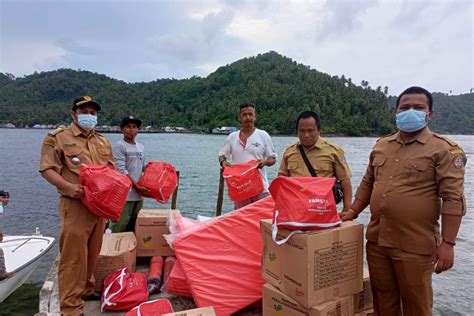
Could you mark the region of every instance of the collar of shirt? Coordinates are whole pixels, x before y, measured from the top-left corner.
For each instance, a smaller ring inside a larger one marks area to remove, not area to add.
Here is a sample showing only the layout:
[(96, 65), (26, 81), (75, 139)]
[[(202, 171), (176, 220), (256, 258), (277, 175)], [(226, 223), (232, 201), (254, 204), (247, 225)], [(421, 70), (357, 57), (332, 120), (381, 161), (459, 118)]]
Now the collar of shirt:
[[(325, 141), (319, 137), (318, 138), (315, 144), (313, 145), (308, 149), (306, 149), (307, 152), (312, 150), (316, 148), (317, 149), (322, 149), (325, 143)], [(298, 147), (301, 144), (298, 140)]]
[(77, 124), (73, 122), (72, 124), (71, 122), (70, 128), (74, 136), (76, 136), (76, 137), (80, 135), (86, 138), (89, 138), (95, 134), (95, 130), (93, 128), (88, 135), (84, 134), (82, 130)]
[[(414, 139), (407, 143), (408, 144), (416, 141), (424, 145), (432, 134), (428, 127), (425, 127), (418, 133)], [(388, 137), (388, 142), (396, 141), (401, 144), (403, 144), (404, 143), (401, 137), (400, 132), (399, 130), (398, 132)]]

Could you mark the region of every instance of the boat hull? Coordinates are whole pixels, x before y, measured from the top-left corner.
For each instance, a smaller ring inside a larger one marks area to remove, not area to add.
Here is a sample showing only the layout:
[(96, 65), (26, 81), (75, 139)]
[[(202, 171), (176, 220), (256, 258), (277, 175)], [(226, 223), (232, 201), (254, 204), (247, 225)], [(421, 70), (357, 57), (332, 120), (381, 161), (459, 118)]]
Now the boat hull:
[(11, 278), (0, 281), (0, 303), (4, 301), (7, 297), (17, 289), (24, 283), (39, 264), (42, 258), (53, 245), (55, 240), (51, 237), (35, 236), (5, 236), (3, 241), (0, 245), (3, 251), (5, 258), (6, 271), (15, 273)]

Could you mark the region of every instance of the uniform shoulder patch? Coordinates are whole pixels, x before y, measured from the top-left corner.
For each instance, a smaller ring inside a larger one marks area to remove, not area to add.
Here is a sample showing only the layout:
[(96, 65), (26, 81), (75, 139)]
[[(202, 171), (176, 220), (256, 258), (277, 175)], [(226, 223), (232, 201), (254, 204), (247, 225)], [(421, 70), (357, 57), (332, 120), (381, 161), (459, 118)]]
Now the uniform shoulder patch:
[(45, 138), (43, 142), (43, 145), (45, 145), (53, 147), (56, 145), (56, 141), (53, 137), (49, 137), (49, 136)]
[(455, 156), (454, 156), (452, 160), (454, 167), (459, 169), (464, 168), (465, 164), (466, 164), (466, 160), (465, 156), (459, 154)]
[(383, 139), (391, 136), (397, 133), (396, 131), (394, 132), (393, 132), (389, 134), (384, 135), (377, 139), (376, 142), (377, 142)]
[(58, 128), (48, 133), (48, 135), (54, 136), (61, 132), (62, 132), (66, 129), (62, 128)]
[(325, 144), (331, 147), (337, 151), (338, 153), (340, 149), (341, 150), (342, 150), (341, 147), (340, 147), (337, 145), (328, 141), (325, 141)]
[(436, 138), (441, 139), (448, 143), (449, 145), (454, 147), (458, 147), (458, 144), (452, 140), (444, 136), (440, 135), (436, 133), (432, 133)]

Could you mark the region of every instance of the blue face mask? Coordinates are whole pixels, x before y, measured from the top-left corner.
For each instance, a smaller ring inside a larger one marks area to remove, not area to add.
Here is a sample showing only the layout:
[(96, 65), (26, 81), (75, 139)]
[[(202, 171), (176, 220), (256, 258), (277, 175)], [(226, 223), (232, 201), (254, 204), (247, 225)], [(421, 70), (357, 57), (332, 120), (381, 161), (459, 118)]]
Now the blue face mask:
[(427, 112), (411, 109), (410, 110), (404, 111), (396, 114), (396, 124), (399, 130), (406, 132), (413, 132), (417, 131), (421, 129), (427, 125), (426, 118)]
[(94, 128), (97, 124), (97, 116), (96, 116), (89, 114), (79, 114), (77, 115), (78, 121), (78, 125), (83, 129), (88, 131), (94, 129)]

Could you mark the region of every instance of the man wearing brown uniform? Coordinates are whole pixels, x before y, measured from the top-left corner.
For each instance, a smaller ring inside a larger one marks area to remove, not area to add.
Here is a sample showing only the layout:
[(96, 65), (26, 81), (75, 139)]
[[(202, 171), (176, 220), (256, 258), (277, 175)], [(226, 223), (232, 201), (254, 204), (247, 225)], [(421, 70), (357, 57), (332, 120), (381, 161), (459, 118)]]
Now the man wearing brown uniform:
[[(462, 149), (454, 142), (447, 138), (431, 132), (426, 125), (432, 118), (432, 95), (421, 87), (412, 87), (405, 90), (397, 99), (396, 116), (398, 132), (378, 140), (371, 153), (368, 167), (357, 191), (352, 207), (341, 215), (343, 220), (352, 220), (370, 203), (371, 218), (367, 228), (367, 242), (366, 249), (376, 315), (390, 316), (395, 315), (431, 315), (433, 302), (432, 285), (432, 272), (440, 273), (451, 268), (454, 262), (454, 247), (461, 220), (466, 211), (466, 205), (463, 193), (464, 169), (466, 158)], [(440, 235), (439, 220), (440, 214), (442, 225)]]
[(285, 150), (279, 170), (278, 176), (290, 176), (311, 177), (311, 174), (302, 157), (299, 147), (301, 146), (318, 177), (334, 177), (341, 182), (342, 189), (344, 194), (343, 201), (343, 208), (347, 209), (351, 206), (352, 188), (350, 180), (351, 174), (350, 170), (346, 162), (343, 149), (336, 145), (320, 137), (320, 119), (316, 112), (306, 111), (300, 114), (296, 122), (296, 125), (299, 142), (290, 146)]
[(71, 112), (73, 122), (68, 128), (58, 129), (48, 134), (42, 145), (39, 170), (44, 178), (58, 189), (60, 194), (59, 211), (61, 220), (60, 245), (60, 259), (58, 275), (60, 307), (63, 315), (81, 315), (84, 305), (84, 299), (100, 299), (99, 293), (94, 293), (95, 280), (93, 274), (102, 243), (102, 238), (105, 227), (105, 220), (91, 213), (82, 203), (80, 199), (83, 194), (83, 189), (80, 183), (79, 173), (81, 164), (99, 164), (114, 168), (114, 160), (110, 143), (105, 137), (95, 132), (94, 128), (97, 123), (97, 115), (102, 107), (89, 96), (84, 96), (74, 100)]

